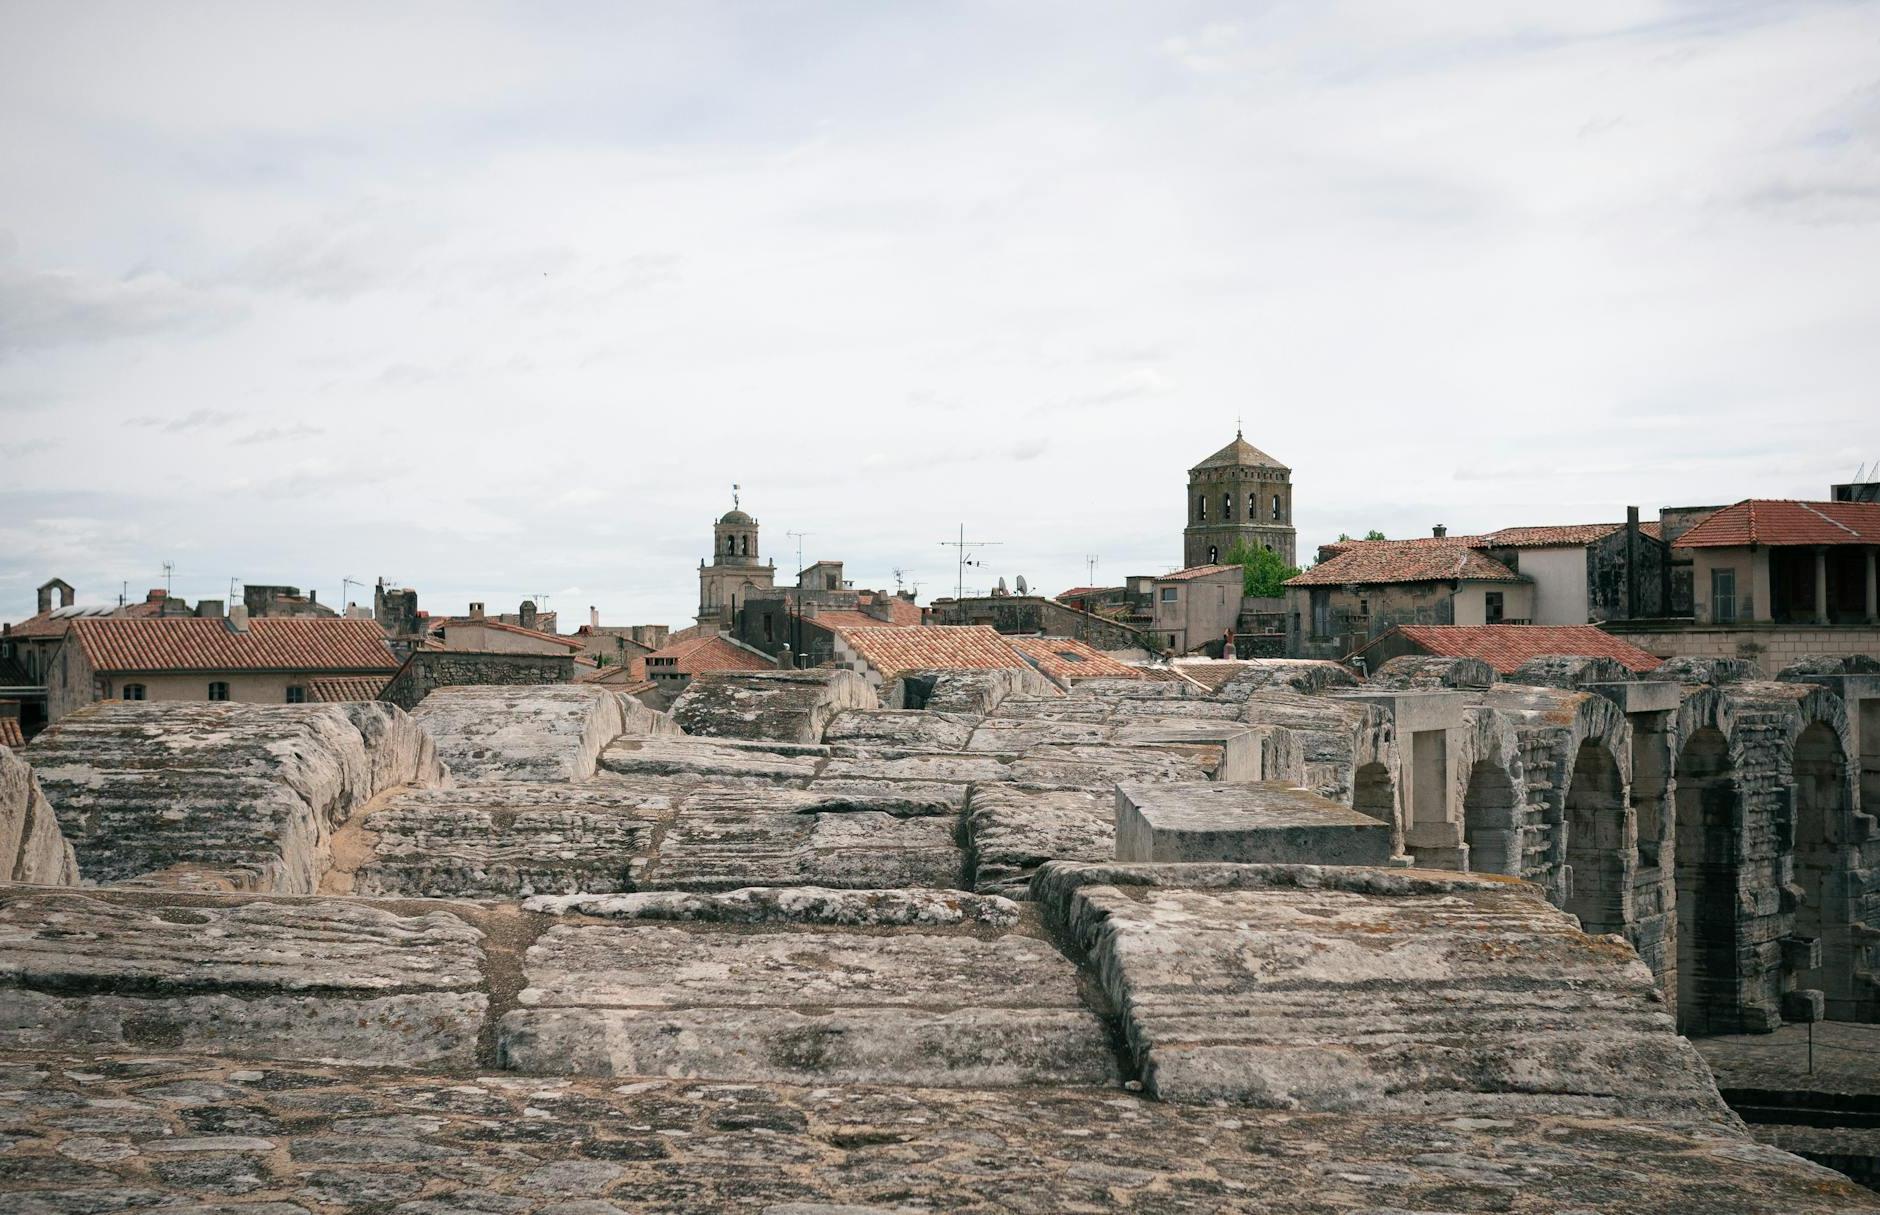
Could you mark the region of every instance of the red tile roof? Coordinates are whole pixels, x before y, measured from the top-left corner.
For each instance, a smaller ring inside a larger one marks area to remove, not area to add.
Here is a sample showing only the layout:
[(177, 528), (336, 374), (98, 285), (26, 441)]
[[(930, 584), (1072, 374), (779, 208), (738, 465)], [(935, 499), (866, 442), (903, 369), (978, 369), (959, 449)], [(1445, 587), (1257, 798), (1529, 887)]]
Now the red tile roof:
[[(1625, 523), (1598, 523), (1592, 524), (1528, 526), (1505, 528), (1476, 538), (1482, 547), (1509, 548), (1588, 545), (1600, 540), (1625, 527)], [(1656, 539), (1661, 535), (1660, 525), (1654, 522), (1640, 524), (1640, 533)]]
[(146, 619), (82, 618), (71, 623), (71, 635), (94, 670), (127, 672), (320, 671), (351, 673), (397, 670), (398, 663), (385, 646), (382, 628), (373, 620), (321, 618), (264, 618), (252, 620), (246, 633), (235, 632), (219, 617), (171, 617)]
[(885, 679), (893, 679), (905, 671), (929, 669), (1024, 669), (1029, 665), (1010, 640), (985, 624), (960, 626), (882, 626), (844, 630), (842, 640)]
[(1287, 581), (1286, 586), (1311, 586), (1429, 582), (1457, 580), (1512, 582), (1531, 581), (1473, 547), (1479, 537), (1429, 538), (1407, 541), (1366, 541), (1342, 543), (1337, 554)]
[(1107, 594), (1120, 595), (1126, 593), (1126, 588), (1121, 586), (1113, 587), (1092, 587), (1075, 587), (1062, 592), (1053, 598), (1061, 600)]
[(1499, 674), (1508, 675), (1533, 658), (1549, 655), (1613, 658), (1634, 672), (1652, 671), (1664, 660), (1592, 625), (1517, 625), (1499, 624), (1476, 626), (1398, 626), (1364, 648), (1375, 647), (1395, 633), (1429, 654), (1447, 657), (1473, 657), (1488, 662)]
[(883, 620), (860, 610), (837, 609), (825, 609), (805, 618), (826, 628), (842, 631), (856, 628), (879, 627), (908, 627), (920, 623), (917, 619), (911, 622), (903, 620)]
[(1290, 471), (1287, 466), (1244, 440), (1243, 436), (1237, 433), (1235, 440), (1194, 467), (1194, 469), (1243, 466), (1266, 467)]
[(113, 605), (93, 606), (79, 605), (55, 608), (46, 613), (39, 613), (12, 626), (10, 634), (13, 639), (43, 639), (63, 637), (71, 622), (78, 619), (113, 618), (144, 618), (158, 616), (163, 603), (159, 600), (132, 603), (122, 606)]
[(17, 717), (0, 717), (0, 746), (16, 749), (23, 747), (25, 743), (20, 722)]
[(1241, 573), (1243, 567), (1231, 564), (1205, 564), (1179, 570), (1158, 577), (1155, 581), (1186, 581), (1208, 576), (1231, 572), (1237, 574)]
[(1735, 547), (1751, 545), (1880, 544), (1880, 503), (1749, 499), (1717, 511), (1678, 538), (1672, 547)]
[[(691, 638), (665, 647), (650, 654), (634, 658), (628, 665), (629, 678), (637, 682), (655, 673), (691, 675), (712, 670), (745, 671), (774, 670), (776, 664), (762, 655), (715, 635)], [(663, 659), (673, 659), (671, 666), (659, 661)]]
[(1027, 658), (1045, 675), (1062, 686), (1087, 679), (1143, 679), (1142, 669), (1119, 661), (1079, 640), (1036, 636), (1016, 636), (1008, 639), (1011, 645)]
[(338, 703), (372, 701), (377, 699), (389, 681), (384, 676), (341, 676), (309, 679), (307, 683), (309, 701), (317, 703)]

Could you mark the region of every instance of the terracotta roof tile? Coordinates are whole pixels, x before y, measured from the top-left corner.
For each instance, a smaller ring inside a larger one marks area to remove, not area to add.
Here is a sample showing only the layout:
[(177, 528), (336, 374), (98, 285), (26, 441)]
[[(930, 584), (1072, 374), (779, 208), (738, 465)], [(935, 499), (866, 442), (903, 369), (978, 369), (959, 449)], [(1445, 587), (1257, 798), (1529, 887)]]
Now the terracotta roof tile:
[(0, 746), (16, 749), (23, 747), (25, 743), (20, 722), (17, 717), (0, 717)]
[(1013, 647), (1030, 660), (1039, 671), (1062, 686), (1088, 679), (1143, 679), (1142, 669), (1119, 661), (1079, 640), (1036, 636), (1017, 636), (1008, 639)]
[(1457, 580), (1515, 582), (1531, 581), (1473, 547), (1477, 537), (1407, 541), (1356, 542), (1343, 547), (1336, 555), (1287, 581), (1286, 586), (1314, 586), (1427, 582)]
[(1400, 635), (1429, 654), (1450, 657), (1473, 657), (1488, 662), (1499, 674), (1508, 675), (1533, 658), (1549, 655), (1613, 658), (1636, 673), (1656, 669), (1663, 660), (1592, 625), (1516, 625), (1498, 624), (1477, 626), (1399, 626), (1370, 644), (1374, 647), (1394, 633)]
[(430, 631), (444, 633), (447, 638), (450, 628), (482, 627), (559, 644), (573, 650), (585, 649), (585, 643), (579, 639), (522, 627), (487, 618), (448, 618), (431, 621)]
[(929, 669), (1024, 669), (1029, 665), (1010, 640), (987, 625), (884, 627), (845, 629), (842, 639), (885, 679), (893, 679), (905, 671)]
[(918, 620), (908, 621), (903, 619), (883, 620), (858, 610), (836, 609), (817, 610), (816, 615), (804, 618), (824, 627), (840, 631), (857, 628), (880, 627), (909, 627), (920, 624)]
[(387, 678), (380, 676), (340, 676), (309, 679), (307, 683), (309, 701), (317, 703), (336, 703), (359, 702), (376, 700), (387, 684)]
[(397, 670), (398, 663), (384, 644), (384, 634), (376, 621), (326, 618), (263, 618), (252, 620), (246, 633), (235, 632), (219, 617), (171, 617), (146, 619), (84, 618), (71, 623), (72, 635), (94, 670), (131, 672), (268, 670), (349, 673)]
[[(685, 640), (632, 660), (628, 667), (629, 678), (637, 682), (646, 678), (653, 672), (689, 675), (712, 670), (745, 671), (774, 670), (775, 663), (761, 655), (716, 635), (708, 635)], [(660, 660), (673, 659), (670, 664)]]
[(1749, 499), (1717, 511), (1678, 538), (1672, 545), (1677, 548), (1746, 546), (1751, 544), (1786, 545), (1880, 544), (1880, 503)]
[(1236, 439), (1194, 467), (1194, 469), (1244, 466), (1273, 468), (1290, 471), (1288, 467), (1246, 441), (1242, 435), (1237, 434)]

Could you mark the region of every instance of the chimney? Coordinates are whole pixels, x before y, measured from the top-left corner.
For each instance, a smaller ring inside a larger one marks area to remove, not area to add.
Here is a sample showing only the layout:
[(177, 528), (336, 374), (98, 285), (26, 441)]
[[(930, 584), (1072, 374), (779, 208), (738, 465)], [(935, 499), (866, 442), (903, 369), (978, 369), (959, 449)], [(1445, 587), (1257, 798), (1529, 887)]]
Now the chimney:
[(232, 633), (245, 634), (249, 632), (250, 624), (248, 608), (243, 603), (229, 606), (227, 620), (227, 626)]
[(1432, 527), (1432, 536), (1435, 538), (1442, 538), (1446, 537), (1447, 533), (1446, 525), (1439, 524)]
[(37, 590), (37, 614), (43, 615), (49, 612), (52, 606), (52, 584), (48, 583)]
[(480, 620), (484, 618), (484, 604), (481, 602), (471, 602), (469, 605), (469, 618), (473, 620)]
[(518, 614), (520, 626), (531, 630), (537, 627), (537, 605), (531, 600), (525, 599), (520, 603)]
[(1626, 601), (1620, 614), (1622, 618), (1631, 619), (1642, 615), (1639, 609), (1639, 578), (1638, 563), (1640, 556), (1640, 509), (1636, 505), (1627, 507), (1626, 538)]
[(597, 607), (590, 605), (590, 618), (589, 622), (590, 628), (597, 629), (600, 627), (599, 613)]
[(307, 597), (309, 604), (317, 604), (317, 589), (309, 588), (307, 593)]
[(223, 600), (215, 599), (200, 599), (193, 613), (196, 617), (219, 618), (223, 617), (225, 604)]

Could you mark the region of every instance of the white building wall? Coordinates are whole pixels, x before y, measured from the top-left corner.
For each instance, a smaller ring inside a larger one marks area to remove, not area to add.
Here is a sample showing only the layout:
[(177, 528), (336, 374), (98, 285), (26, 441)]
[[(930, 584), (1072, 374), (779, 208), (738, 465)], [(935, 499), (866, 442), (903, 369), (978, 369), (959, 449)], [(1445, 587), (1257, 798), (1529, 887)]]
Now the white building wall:
[(1586, 548), (1578, 545), (1548, 548), (1524, 548), (1519, 551), (1519, 571), (1534, 581), (1534, 591), (1532, 623), (1547, 625), (1581, 625), (1589, 623), (1589, 598)]

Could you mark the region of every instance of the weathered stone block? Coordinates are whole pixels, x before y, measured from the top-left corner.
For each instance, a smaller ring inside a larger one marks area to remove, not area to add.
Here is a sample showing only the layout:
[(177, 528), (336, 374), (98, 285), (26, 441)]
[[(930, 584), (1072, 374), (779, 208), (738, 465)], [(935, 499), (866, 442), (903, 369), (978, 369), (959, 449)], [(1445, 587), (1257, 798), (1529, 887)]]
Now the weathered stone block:
[(62, 886), (75, 885), (79, 879), (75, 854), (61, 832), (57, 818), (34, 777), (31, 767), (12, 750), (0, 745), (0, 878), (14, 882)]
[(872, 687), (856, 673), (843, 669), (813, 669), (793, 671), (735, 672), (706, 672), (694, 678), (672, 706), (673, 720), (686, 732), (693, 735), (803, 743), (820, 743), (830, 722), (845, 711), (878, 709), (880, 703)]
[(1341, 865), (1384, 865), (1393, 855), (1390, 826), (1305, 790), (1278, 784), (1209, 784), (1119, 785), (1115, 794), (1116, 860), (1147, 862), (1248, 862)]
[(713, 791), (687, 797), (640, 883), (645, 889), (728, 890), (748, 886), (820, 885), (839, 888), (952, 887), (959, 883), (962, 857), (953, 837), (953, 819), (928, 816), (902, 817), (874, 810), (806, 811), (764, 795)]
[(620, 696), (599, 687), (578, 684), (444, 687), (432, 692), (413, 711), (412, 716), (438, 743), (439, 755), (458, 781), (580, 781), (593, 776), (601, 750), (627, 730)]

